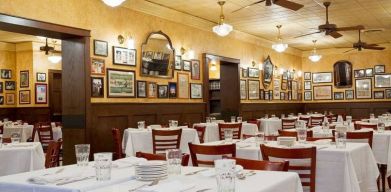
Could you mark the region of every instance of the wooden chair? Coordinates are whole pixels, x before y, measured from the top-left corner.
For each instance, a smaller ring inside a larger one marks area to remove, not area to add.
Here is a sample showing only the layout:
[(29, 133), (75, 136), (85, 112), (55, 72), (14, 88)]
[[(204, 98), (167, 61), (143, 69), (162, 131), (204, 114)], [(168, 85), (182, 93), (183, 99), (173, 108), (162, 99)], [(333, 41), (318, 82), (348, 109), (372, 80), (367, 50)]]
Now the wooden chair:
[(3, 134), (4, 130), (4, 125), (1, 125), (0, 128), (0, 134)]
[(170, 130), (161, 130), (153, 129), (152, 131), (153, 151), (154, 154), (161, 153), (165, 153), (165, 150), (170, 149), (179, 149), (180, 147), (181, 138), (182, 134), (182, 129)]
[(331, 114), (333, 115), (328, 115), (327, 118), (329, 119), (329, 123), (337, 122), (338, 115), (336, 114)]
[[(136, 157), (148, 159), (146, 160), (166, 160), (166, 156), (163, 154), (155, 154), (140, 152), (141, 151), (137, 152), (136, 153)], [(188, 166), (189, 160), (191, 155), (183, 153), (182, 155), (181, 164), (183, 166)]]
[(54, 122), (56, 127), (62, 127), (62, 122)]
[[(279, 136), (295, 137), (297, 138), (297, 131), (292, 131), (278, 130), (279, 134)], [(313, 131), (311, 130), (307, 130), (307, 137), (313, 137)]]
[(317, 117), (319, 116), (313, 116), (311, 117), (310, 126), (312, 127), (317, 126), (321, 126), (324, 119), (325, 118), (321, 116)]
[(219, 132), (219, 136), (220, 140), (224, 140), (224, 130), (227, 129), (232, 129), (233, 131), (233, 139), (240, 139), (241, 135), (242, 123), (220, 123), (218, 124)]
[[(372, 148), (373, 138), (373, 131), (364, 131), (362, 132), (346, 132), (346, 139), (350, 141), (350, 142), (354, 142), (354, 140), (367, 140), (368, 143), (371, 148)], [(332, 133), (333, 136), (335, 136), (335, 130), (333, 130)]]
[(311, 137), (307, 137), (307, 141), (315, 141), (320, 140), (331, 139), (333, 143), (334, 141), (335, 143), (335, 137), (323, 137), (317, 138)]
[(370, 129), (377, 130), (377, 124), (372, 124), (364, 123), (362, 124), (358, 122), (356, 123), (355, 124), (355, 129), (357, 130), (362, 129), (366, 129), (364, 128)]
[(45, 168), (48, 168), (55, 167), (59, 166), (60, 152), (60, 151), (62, 144), (62, 140), (58, 141), (51, 140), (48, 145), (47, 152), (46, 150), (45, 164)]
[(310, 124), (310, 122), (311, 118), (309, 117), (304, 117), (300, 116), (299, 119), (300, 120), (306, 121), (305, 122), (308, 127)]
[(11, 138), (2, 138), (2, 143), (11, 143), (12, 142)]
[[(35, 130), (38, 134), (39, 142), (41, 143), (44, 150), (46, 153), (47, 147), (48, 149), (49, 142), (53, 140), (53, 131), (50, 123), (36, 123), (34, 127)], [(34, 142), (35, 133), (33, 129), (33, 135), (32, 136)]]
[(282, 127), (283, 131), (285, 129), (294, 129), (295, 127), (295, 125), (296, 119), (289, 119), (283, 118), (282, 121)]
[(288, 171), (289, 165), (289, 161), (277, 162), (266, 161), (254, 160), (245, 159), (239, 158), (227, 157), (228, 159), (232, 159), (236, 160), (236, 164), (239, 165), (241, 165), (244, 169), (257, 170), (276, 171)]
[(113, 147), (113, 151), (114, 151), (113, 155), (113, 159), (115, 160), (120, 159), (125, 157), (125, 154), (123, 154), (122, 143), (122, 139), (120, 131), (118, 128), (112, 128)]
[(289, 165), (289, 170), (299, 171), (303, 171), (304, 170), (309, 171), (309, 173), (299, 173), (300, 178), (303, 179), (309, 179), (309, 181), (302, 181), (302, 185), (305, 186), (309, 186), (310, 188), (310, 192), (316, 192), (315, 188), (316, 168), (316, 147), (306, 148), (297, 148), (293, 149), (281, 148), (270, 147), (262, 144), (261, 147), (261, 152), (264, 160), (270, 160), (270, 157), (275, 158), (285, 159), (286, 160), (293, 159), (297, 160), (298, 159), (303, 159), (310, 160), (310, 161), (309, 165), (293, 165), (291, 162)]
[(214, 165), (214, 161), (212, 160), (200, 160), (197, 158), (197, 154), (202, 155), (220, 155), (222, 156), (231, 155), (231, 157), (236, 157), (236, 146), (235, 144), (223, 145), (200, 145), (189, 143), (188, 142), (192, 162), (193, 166), (194, 166), (198, 167), (200, 164), (205, 165)]
[(197, 132), (199, 139), (200, 143), (204, 143), (204, 138), (206, 127), (205, 125), (194, 125), (194, 128)]

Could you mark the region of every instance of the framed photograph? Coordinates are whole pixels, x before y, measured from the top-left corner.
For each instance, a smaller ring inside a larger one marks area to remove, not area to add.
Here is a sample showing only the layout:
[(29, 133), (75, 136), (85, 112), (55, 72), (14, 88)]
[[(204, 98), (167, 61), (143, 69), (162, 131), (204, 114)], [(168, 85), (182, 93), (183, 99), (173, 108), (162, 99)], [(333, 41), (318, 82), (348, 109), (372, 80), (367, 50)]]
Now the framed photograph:
[(6, 93), (6, 102), (5, 100), (6, 105), (14, 105), (15, 103), (15, 94), (13, 93)]
[(345, 90), (345, 99), (348, 100), (353, 100), (354, 98), (354, 90)]
[(262, 89), (260, 89), (259, 93), (260, 97), (259, 95), (260, 100), (264, 100), (265, 94), (264, 92), (266, 92)]
[(4, 103), (4, 96), (0, 96), (0, 105), (3, 105)]
[(182, 70), (182, 59), (181, 55), (176, 55), (175, 58), (175, 70)]
[(190, 98), (193, 99), (202, 99), (202, 93), (203, 95), (202, 88), (202, 84), (195, 83), (191, 83), (190, 86)]
[(385, 92), (385, 98), (387, 99), (391, 99), (391, 89), (386, 89)]
[(282, 75), (282, 80), (288, 80), (288, 72), (286, 71), (284, 71)]
[(29, 71), (25, 70), (27, 71), (20, 71), (20, 86), (21, 88), (25, 88), (29, 87)]
[(375, 65), (374, 68), (374, 73), (376, 74), (380, 74), (385, 73), (385, 65)]
[(147, 95), (148, 93), (148, 98), (156, 98), (157, 96), (157, 84), (154, 82), (148, 82), (148, 88)]
[(304, 90), (311, 90), (311, 81), (305, 81), (304, 84)]
[(369, 68), (365, 69), (365, 76), (368, 77), (373, 77), (373, 68)]
[(145, 81), (137, 81), (137, 97), (140, 98), (146, 98), (147, 96), (147, 82)]
[(194, 80), (200, 80), (200, 61), (198, 60), (191, 60), (191, 79)]
[(113, 64), (122, 65), (132, 66), (136, 66), (136, 61), (137, 53), (136, 49), (130, 49), (119, 47), (117, 47), (113, 46)]
[(254, 100), (255, 99), (259, 99), (259, 93), (260, 85), (260, 81), (258, 80), (248, 80), (248, 99)]
[(30, 104), (30, 90), (22, 90), (20, 91), (19, 92), (19, 104)]
[(4, 86), (3, 82), (0, 82), (0, 93), (3, 93), (4, 87)]
[(391, 74), (384, 74), (380, 75), (378, 74), (374, 76), (375, 86), (375, 88), (391, 88)]
[(46, 73), (42, 73), (38, 72), (36, 74), (36, 81), (39, 82), (46, 82)]
[(5, 81), (5, 90), (15, 90), (16, 85), (15, 87), (15, 81)]
[(281, 100), (285, 100), (285, 92), (280, 92), (280, 98)]
[(264, 94), (264, 100), (270, 100), (270, 96), (269, 91), (266, 91), (265, 89)]
[(92, 58), (91, 59), (91, 74), (94, 75), (104, 75), (105, 73), (105, 61), (104, 59)]
[(384, 91), (374, 91), (374, 99), (384, 99)]
[(102, 77), (91, 77), (91, 97), (104, 97), (104, 78)]
[(270, 84), (272, 81), (273, 74), (274, 68), (274, 66), (272, 62), (271, 61), (270, 57), (269, 55), (265, 61), (264, 60), (263, 67), (264, 67), (263, 70), (263, 84)]
[(11, 79), (12, 77), (12, 71), (8, 69), (1, 69), (1, 78), (4, 79)]
[(334, 92), (334, 100), (344, 100), (344, 92)]
[(35, 86), (35, 103), (38, 104), (47, 104), (47, 84), (40, 83), (36, 83)]
[(158, 85), (158, 98), (168, 98), (168, 85)]
[(312, 100), (312, 92), (310, 91), (305, 91), (304, 94), (304, 100), (306, 100), (307, 101)]
[(357, 78), (364, 78), (366, 74), (365, 75), (365, 70), (363, 69), (357, 69), (359, 70), (354, 70), (354, 77)]
[(126, 70), (112, 69), (107, 69), (107, 97), (123, 97), (128, 98), (137, 96), (136, 95), (135, 84), (136, 84), (135, 79), (136, 79), (135, 75), (135, 71)]
[(331, 100), (333, 99), (332, 90), (332, 86), (330, 85), (322, 85), (320, 86), (313, 86), (313, 95), (314, 93), (313, 99), (316, 100)]
[(242, 73), (242, 77), (244, 78), (247, 78), (248, 76), (248, 69), (246, 68), (241, 68), (242, 70), (241, 69)]
[(248, 68), (248, 77), (253, 78), (259, 78), (259, 69), (257, 68)]
[(304, 80), (311, 80), (311, 72), (304, 72)]
[(371, 99), (372, 97), (372, 79), (368, 78), (366, 79), (356, 79), (355, 82), (355, 91), (356, 99)]
[(173, 82), (169, 82), (168, 88), (169, 92), (169, 98), (176, 98), (177, 96), (177, 83)]
[(189, 98), (189, 75), (186, 73), (177, 73), (177, 78), (178, 94), (178, 98)]
[(281, 84), (281, 90), (287, 90), (287, 81), (285, 80), (283, 80)]
[[(320, 72), (318, 73), (313, 73), (312, 76), (312, 82), (316, 84), (317, 83), (332, 83), (332, 73), (330, 72)], [(314, 99), (315, 97), (315, 92), (314, 94)]]
[(273, 90), (273, 99), (276, 100), (280, 100), (281, 99), (280, 95), (280, 91)]
[(186, 71), (191, 71), (191, 61), (187, 60), (183, 60), (182, 64), (183, 62), (183, 70)]
[(93, 41), (94, 43), (94, 55), (98, 56), (102, 56), (107, 57), (108, 55), (108, 43), (105, 41), (99, 40), (95, 40)]
[(246, 80), (240, 80), (240, 98), (243, 100), (247, 99), (247, 84)]

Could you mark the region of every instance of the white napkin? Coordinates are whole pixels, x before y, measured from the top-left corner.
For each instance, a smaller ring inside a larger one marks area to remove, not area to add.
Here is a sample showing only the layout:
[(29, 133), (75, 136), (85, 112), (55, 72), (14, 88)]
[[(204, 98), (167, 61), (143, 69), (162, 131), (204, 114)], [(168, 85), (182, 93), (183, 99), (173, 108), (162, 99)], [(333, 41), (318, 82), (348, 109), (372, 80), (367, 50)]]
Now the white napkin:
[[(200, 172), (201, 175), (205, 177), (214, 177), (216, 174), (215, 169), (207, 169), (209, 170)], [(235, 172), (237, 173), (241, 173), (239, 172), (243, 171), (243, 167), (240, 165), (236, 165), (235, 168)]]
[(143, 192), (182, 192), (193, 188), (196, 186), (193, 184), (186, 184), (176, 180), (174, 181), (166, 182), (152, 186), (147, 187), (139, 189), (138, 191)]
[(36, 184), (41, 184), (41, 185), (57, 183), (57, 182), (80, 178), (82, 176), (82, 172), (73, 170), (73, 171), (64, 172), (55, 174), (56, 173), (50, 173), (43, 175), (38, 176), (34, 176), (28, 179), (28, 183), (29, 182)]
[(321, 140), (314, 141), (313, 144), (318, 145), (327, 145), (331, 143), (333, 141), (330, 139), (319, 139)]
[(114, 161), (114, 164), (118, 166), (118, 168), (126, 167), (135, 165), (135, 164), (143, 162), (146, 162), (147, 160), (143, 158), (140, 158), (132, 156), (130, 157), (124, 158)]

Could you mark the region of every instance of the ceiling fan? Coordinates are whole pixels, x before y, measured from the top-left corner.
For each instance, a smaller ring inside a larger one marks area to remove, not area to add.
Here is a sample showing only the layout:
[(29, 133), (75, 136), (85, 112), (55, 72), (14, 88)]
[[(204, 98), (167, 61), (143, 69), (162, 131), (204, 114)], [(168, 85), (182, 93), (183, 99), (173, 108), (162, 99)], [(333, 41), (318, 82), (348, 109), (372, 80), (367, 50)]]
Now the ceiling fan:
[(359, 51), (362, 51), (362, 49), (380, 50), (384, 50), (386, 48), (384, 47), (379, 47), (379, 45), (377, 44), (368, 44), (364, 42), (361, 41), (361, 30), (358, 30), (359, 35), (359, 39), (358, 42), (354, 43), (353, 46), (354, 47), (338, 47), (341, 48), (354, 48), (349, 50), (348, 50), (343, 53), (346, 53), (352, 51), (356, 49)]
[(248, 5), (240, 8), (236, 10), (232, 11), (232, 13), (236, 12), (254, 5), (264, 2), (266, 6), (271, 6), (273, 4), (278, 5), (282, 7), (296, 11), (302, 8), (304, 5), (296, 3), (291, 1), (285, 0), (261, 0), (256, 2), (255, 2)]
[(364, 26), (361, 25), (348, 27), (337, 27), (337, 25), (335, 24), (330, 24), (328, 18), (328, 9), (331, 3), (329, 2), (324, 2), (323, 4), (326, 8), (326, 23), (318, 26), (318, 31), (302, 35), (295, 37), (296, 38), (310, 35), (320, 33), (325, 32), (326, 35), (329, 35), (333, 37), (333, 38), (337, 38), (342, 37), (342, 34), (339, 33), (339, 31), (345, 31), (360, 30), (364, 29)]
[[(54, 46), (52, 47), (53, 46), (49, 46), (48, 43), (48, 38), (46, 38), (46, 42), (45, 46), (41, 46), (40, 49), (40, 50), (45, 52), (46, 55), (49, 55), (49, 53), (61, 53), (61, 51), (59, 51), (55, 50)], [(54, 45), (55, 45), (56, 41), (53, 40), (53, 45)]]

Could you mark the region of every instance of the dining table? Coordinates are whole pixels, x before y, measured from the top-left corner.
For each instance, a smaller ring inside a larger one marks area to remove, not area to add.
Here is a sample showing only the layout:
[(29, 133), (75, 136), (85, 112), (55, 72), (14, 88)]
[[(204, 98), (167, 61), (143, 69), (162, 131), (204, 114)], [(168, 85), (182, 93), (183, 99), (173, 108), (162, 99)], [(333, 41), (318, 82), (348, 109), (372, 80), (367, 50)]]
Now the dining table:
[(262, 133), (263, 131), (265, 135), (278, 135), (278, 130), (281, 130), (282, 128), (282, 121), (281, 119), (277, 117), (272, 117), (274, 118), (265, 118), (257, 119), (257, 121), (260, 121), (260, 130)]
[[(197, 123), (199, 124), (195, 124), (192, 126), (198, 125), (202, 125), (206, 127), (204, 137), (204, 141), (207, 142), (218, 141), (220, 140), (219, 133), (218, 123)], [(242, 127), (241, 134), (252, 135), (254, 135), (258, 133), (259, 131), (258, 126), (255, 124), (244, 122), (242, 122)]]
[[(33, 131), (34, 127), (34, 125), (24, 124), (11, 124), (7, 125), (4, 125), (3, 136), (4, 138), (11, 137), (11, 136), (13, 133), (17, 133), (21, 136), (20, 137), (21, 142), (27, 142), (28, 139), (32, 138)], [(53, 140), (57, 140), (62, 138), (62, 128), (59, 126), (52, 126), (53, 136)], [(39, 141), (39, 137), (37, 132), (34, 137), (34, 141)]]

